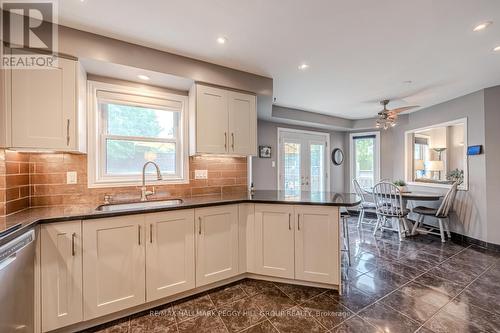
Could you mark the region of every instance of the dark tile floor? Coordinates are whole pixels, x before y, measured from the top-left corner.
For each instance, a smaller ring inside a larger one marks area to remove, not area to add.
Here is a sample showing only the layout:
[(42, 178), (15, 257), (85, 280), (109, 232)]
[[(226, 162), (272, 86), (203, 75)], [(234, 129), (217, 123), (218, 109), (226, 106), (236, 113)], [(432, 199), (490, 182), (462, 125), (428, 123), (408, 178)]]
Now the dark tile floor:
[(352, 253), (352, 265), (348, 268), (343, 257), (343, 296), (335, 291), (248, 279), (186, 299), (94, 328), (92, 332), (312, 332), (454, 332), (500, 332), (500, 255), (472, 246), (463, 246), (452, 243), (441, 244), (440, 240), (431, 236), (420, 236), (409, 238), (400, 243), (396, 235), (388, 232), (374, 239), (371, 226), (365, 225), (360, 231), (356, 227), (356, 222), (353, 218), (350, 222), (350, 234)]

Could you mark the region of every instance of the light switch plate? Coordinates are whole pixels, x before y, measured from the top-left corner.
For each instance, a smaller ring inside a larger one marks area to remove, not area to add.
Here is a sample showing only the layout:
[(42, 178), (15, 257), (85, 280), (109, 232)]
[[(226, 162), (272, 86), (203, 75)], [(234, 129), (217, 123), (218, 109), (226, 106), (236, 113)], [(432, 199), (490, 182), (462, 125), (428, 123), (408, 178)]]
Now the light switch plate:
[(207, 179), (208, 177), (208, 171), (206, 170), (195, 170), (195, 179)]
[(275, 168), (276, 166), (276, 165), (275, 161), (272, 161), (272, 167)]
[(67, 184), (77, 184), (77, 172), (75, 171), (70, 171), (66, 173), (67, 179)]

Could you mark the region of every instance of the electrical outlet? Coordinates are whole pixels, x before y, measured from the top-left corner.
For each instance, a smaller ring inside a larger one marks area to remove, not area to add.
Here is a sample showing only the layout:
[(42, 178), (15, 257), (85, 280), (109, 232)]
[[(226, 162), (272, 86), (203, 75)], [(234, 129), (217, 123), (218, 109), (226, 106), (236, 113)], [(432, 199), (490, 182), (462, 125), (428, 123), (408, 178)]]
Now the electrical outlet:
[(77, 184), (77, 172), (75, 171), (70, 171), (66, 173), (67, 177), (67, 184)]
[(206, 170), (195, 170), (195, 179), (207, 179), (208, 177), (208, 171)]
[(276, 166), (276, 165), (275, 161), (272, 161), (272, 168), (275, 168)]

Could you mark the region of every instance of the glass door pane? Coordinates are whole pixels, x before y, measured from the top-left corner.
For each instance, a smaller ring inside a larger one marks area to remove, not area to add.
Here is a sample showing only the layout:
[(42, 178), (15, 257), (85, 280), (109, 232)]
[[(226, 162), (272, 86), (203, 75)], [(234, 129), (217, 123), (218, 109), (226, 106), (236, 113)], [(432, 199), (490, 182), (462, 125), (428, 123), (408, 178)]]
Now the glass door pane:
[(285, 142), (284, 145), (283, 168), (283, 172), (282, 176), (284, 179), (284, 185), (283, 190), (290, 192), (297, 191), (301, 191), (301, 144), (292, 142)]
[(325, 166), (325, 143), (310, 143), (309, 147), (310, 153), (310, 188), (309, 190), (314, 192), (318, 191), (320, 192), (325, 191), (326, 180)]
[(375, 137), (361, 137), (359, 138), (354, 138), (354, 166), (355, 176), (362, 188), (372, 188), (375, 184)]

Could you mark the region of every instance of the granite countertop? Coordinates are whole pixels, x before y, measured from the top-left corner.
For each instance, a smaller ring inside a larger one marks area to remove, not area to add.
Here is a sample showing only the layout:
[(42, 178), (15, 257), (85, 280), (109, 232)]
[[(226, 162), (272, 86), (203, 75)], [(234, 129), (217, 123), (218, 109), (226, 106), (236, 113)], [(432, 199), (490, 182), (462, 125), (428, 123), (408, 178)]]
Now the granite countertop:
[(55, 222), (92, 219), (137, 214), (149, 213), (173, 210), (204, 207), (228, 204), (251, 203), (318, 205), (348, 207), (356, 206), (360, 203), (360, 199), (357, 195), (349, 193), (319, 192), (292, 192), (259, 190), (252, 194), (246, 193), (227, 194), (212, 196), (204, 196), (188, 198), (182, 198), (183, 202), (175, 205), (158, 207), (138, 208), (116, 211), (96, 211), (96, 204), (32, 208), (4, 217), (0, 217), (0, 233), (9, 233), (6, 235), (0, 235), (0, 246), (37, 224)]

